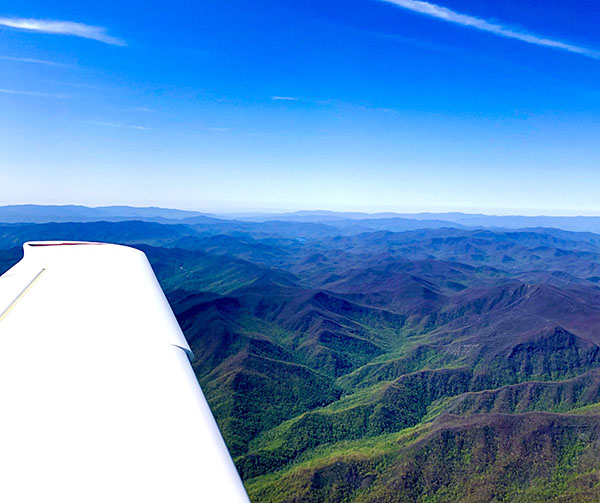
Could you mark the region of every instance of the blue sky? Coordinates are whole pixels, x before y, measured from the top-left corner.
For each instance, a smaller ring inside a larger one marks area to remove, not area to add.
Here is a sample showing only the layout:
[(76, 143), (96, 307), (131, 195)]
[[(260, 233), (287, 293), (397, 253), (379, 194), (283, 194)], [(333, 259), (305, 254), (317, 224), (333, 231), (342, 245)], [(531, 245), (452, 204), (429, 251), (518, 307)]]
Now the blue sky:
[(414, 0), (256, 0), (108, 2), (16, 1), (0, 8), (0, 182), (3, 187), (0, 203), (155, 205), (213, 211), (323, 209), (375, 211), (463, 210), (496, 213), (600, 214), (600, 35), (600, 10), (592, 0), (566, 2), (530, 0), (491, 2), (451, 0), (430, 3)]

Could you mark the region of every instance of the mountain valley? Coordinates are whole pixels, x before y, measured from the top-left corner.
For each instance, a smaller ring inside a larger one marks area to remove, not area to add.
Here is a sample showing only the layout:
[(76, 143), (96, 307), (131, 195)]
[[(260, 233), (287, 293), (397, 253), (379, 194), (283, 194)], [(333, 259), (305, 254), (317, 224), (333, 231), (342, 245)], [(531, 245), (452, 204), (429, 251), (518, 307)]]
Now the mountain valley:
[(122, 220), (118, 222), (0, 224), (0, 266), (2, 272), (19, 259), (22, 241), (36, 239), (102, 240), (136, 246), (147, 254), (196, 357), (193, 366), (253, 502), (534, 502), (599, 501), (600, 490), (600, 235), (547, 228), (515, 229), (448, 227), (339, 233), (326, 222), (243, 223), (165, 223)]

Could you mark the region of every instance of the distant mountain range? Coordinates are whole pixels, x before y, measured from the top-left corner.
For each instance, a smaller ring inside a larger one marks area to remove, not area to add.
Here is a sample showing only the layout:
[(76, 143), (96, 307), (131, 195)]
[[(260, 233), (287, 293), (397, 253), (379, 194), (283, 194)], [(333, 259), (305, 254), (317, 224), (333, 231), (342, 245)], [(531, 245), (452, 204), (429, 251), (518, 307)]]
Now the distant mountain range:
[[(600, 234), (540, 228), (520, 230), (452, 226), (405, 229), (399, 232), (379, 228), (382, 222), (401, 226), (424, 221), (391, 217), (329, 219), (321, 221), (216, 219), (211, 216), (178, 214), (168, 224), (144, 221), (31, 223), (0, 224), (0, 273), (20, 259), (24, 240), (61, 239), (110, 241), (135, 246), (146, 252), (196, 356), (194, 368), (254, 503), (499, 502), (600, 502)], [(161, 209), (134, 209), (152, 218), (165, 218)]]
[(0, 223), (33, 223), (106, 221), (113, 222), (136, 220), (168, 224), (207, 225), (221, 225), (225, 232), (255, 228), (254, 224), (271, 222), (271, 227), (281, 226), (284, 235), (291, 228), (300, 229), (299, 225), (293, 226), (289, 224), (305, 224), (305, 234), (349, 235), (378, 230), (397, 232), (420, 229), (434, 229), (447, 227), (458, 228), (488, 228), (519, 229), (543, 227), (579, 232), (591, 232), (600, 233), (600, 217), (590, 216), (504, 216), (458, 213), (373, 213), (318, 211), (300, 211), (291, 213), (259, 214), (241, 214), (219, 215), (190, 211), (152, 207), (141, 208), (125, 206), (90, 207), (71, 205), (63, 206), (23, 205), (0, 206)]
[(111, 221), (138, 220), (164, 222), (180, 220), (186, 218), (204, 218), (204, 213), (180, 210), (151, 207), (109, 206), (103, 207), (89, 207), (77, 205), (11, 205), (9, 206), (0, 206), (0, 222), (9, 223), (36, 223), (69, 222)]

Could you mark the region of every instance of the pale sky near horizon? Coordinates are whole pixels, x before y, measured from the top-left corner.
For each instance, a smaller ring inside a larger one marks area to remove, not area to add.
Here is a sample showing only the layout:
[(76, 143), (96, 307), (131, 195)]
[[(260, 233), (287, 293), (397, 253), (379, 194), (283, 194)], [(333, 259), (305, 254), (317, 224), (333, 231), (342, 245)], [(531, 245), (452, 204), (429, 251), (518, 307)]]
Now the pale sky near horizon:
[(450, 0), (431, 2), (412, 0), (241, 0), (120, 3), (118, 10), (109, 2), (18, 0), (0, 8), (0, 163), (1, 205), (19, 203), (157, 206), (220, 212), (322, 209), (357, 211), (456, 211), (521, 214), (600, 214), (600, 34), (600, 10), (592, 0), (567, 2)]

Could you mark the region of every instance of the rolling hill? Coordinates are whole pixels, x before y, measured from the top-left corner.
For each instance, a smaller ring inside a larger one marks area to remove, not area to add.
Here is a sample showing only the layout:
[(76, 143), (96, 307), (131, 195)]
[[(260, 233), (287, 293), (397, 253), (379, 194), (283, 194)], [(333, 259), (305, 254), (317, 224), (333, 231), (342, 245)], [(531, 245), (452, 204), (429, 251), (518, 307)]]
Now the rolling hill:
[(192, 221), (199, 216), (178, 215), (179, 222), (118, 221), (0, 224), (0, 270), (5, 270), (20, 258), (20, 243), (35, 239), (105, 240), (137, 246), (147, 254), (194, 352), (194, 368), (254, 502), (536, 502), (599, 501), (600, 492), (600, 235), (546, 228), (494, 229), (429, 226), (402, 230), (369, 229), (365, 218), (349, 229), (346, 216), (324, 215), (290, 219)]

